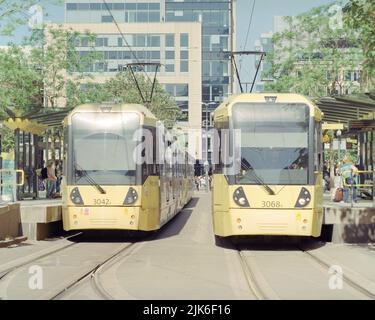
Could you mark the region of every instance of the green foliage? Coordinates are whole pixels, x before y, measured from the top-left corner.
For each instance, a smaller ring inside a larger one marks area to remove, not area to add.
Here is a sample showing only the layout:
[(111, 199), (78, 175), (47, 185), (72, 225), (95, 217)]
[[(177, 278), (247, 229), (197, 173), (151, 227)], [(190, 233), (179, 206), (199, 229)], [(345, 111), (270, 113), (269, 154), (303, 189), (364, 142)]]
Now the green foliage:
[(273, 38), (274, 48), (273, 52), (266, 57), (266, 61), (272, 66), (265, 76), (276, 80), (266, 85), (266, 91), (287, 92), (295, 92), (315, 98), (335, 94), (335, 90), (339, 86), (339, 93), (343, 94), (345, 89), (352, 87), (352, 83), (345, 80), (345, 72), (355, 70), (363, 59), (362, 51), (357, 44), (357, 33), (346, 25), (336, 25), (332, 23), (335, 13), (330, 9), (331, 5), (315, 8), (306, 13), (301, 14), (295, 17), (286, 17), (285, 22), (288, 27), (283, 31), (275, 34)]
[[(48, 26), (43, 33), (35, 31), (29, 41), (29, 44), (33, 44), (32, 54), (31, 59), (35, 65), (39, 67), (44, 83), (44, 93), (49, 107), (57, 107), (60, 98), (64, 98), (67, 84), (68, 81), (78, 81), (84, 78), (90, 77), (88, 70), (90, 65), (100, 60), (103, 56), (96, 52), (94, 47), (95, 37), (87, 31), (82, 35), (70, 29), (65, 29), (61, 26)], [(81, 57), (76, 48), (74, 43), (82, 37), (86, 37), (90, 39), (91, 47), (91, 51), (86, 55)], [(66, 73), (67, 71), (72, 79), (66, 80)]]
[(0, 0), (0, 35), (11, 36), (15, 30), (18, 26), (26, 24), (30, 18), (28, 14), (30, 7), (37, 4), (42, 6), (42, 2), (45, 3), (47, 2), (51, 4), (62, 4), (65, 2), (62, 0), (50, 0), (46, 1), (38, 0), (21, 0), (17, 1), (13, 0)]
[(3, 111), (5, 107), (10, 109), (18, 116), (25, 112), (29, 111), (41, 103), (41, 85), (42, 81), (41, 74), (34, 68), (32, 63), (29, 58), (29, 54), (19, 47), (13, 45), (4, 50), (0, 50), (0, 107)]
[[(96, 103), (105, 102), (132, 103), (143, 104), (141, 96), (129, 71), (118, 73), (118, 74), (103, 84), (96, 84), (92, 82), (85, 83), (82, 90), (79, 83), (69, 82), (68, 87), (68, 106), (73, 107), (83, 103), (98, 102)], [(176, 121), (181, 119), (181, 112), (173, 98), (166, 93), (160, 84), (156, 82), (154, 91), (151, 102), (149, 106), (150, 111), (153, 112), (158, 119), (164, 121), (167, 127), (172, 127)], [(135, 74), (142, 93), (145, 99), (149, 99), (150, 95), (152, 84), (143, 74)]]
[(14, 136), (14, 132), (10, 129), (4, 126), (3, 125), (0, 129), (0, 134), (2, 141), (2, 152), (10, 152), (14, 150), (14, 141), (15, 143)]
[[(340, 153), (340, 163), (342, 163), (344, 156), (347, 155), (352, 163), (354, 164), (357, 163), (358, 159), (358, 156), (357, 151), (354, 147), (351, 149), (345, 150), (341, 150)], [(324, 150), (325, 155), (325, 159), (330, 159), (336, 165), (339, 163), (338, 158), (338, 150), (328, 149), (326, 150)]]
[(359, 35), (359, 39), (364, 53), (365, 58), (363, 62), (364, 70), (363, 81), (365, 81), (366, 89), (374, 88), (375, 68), (375, 0), (350, 0), (345, 9), (345, 23), (350, 27), (358, 31)]

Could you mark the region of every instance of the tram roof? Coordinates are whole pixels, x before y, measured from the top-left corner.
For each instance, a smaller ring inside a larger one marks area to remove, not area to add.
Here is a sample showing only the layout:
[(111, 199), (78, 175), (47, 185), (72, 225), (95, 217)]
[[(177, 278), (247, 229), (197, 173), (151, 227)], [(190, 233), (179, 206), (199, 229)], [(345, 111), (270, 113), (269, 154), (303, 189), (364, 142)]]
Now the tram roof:
[(312, 104), (313, 102), (304, 96), (299, 94), (287, 93), (243, 93), (239, 94), (232, 95), (225, 100), (223, 102), (218, 108), (224, 108), (233, 103), (238, 102), (253, 102), (255, 103), (260, 102), (264, 102), (268, 99), (275, 99), (276, 97), (275, 103), (282, 102), (290, 102), (292, 101), (297, 103), (299, 102)]
[(134, 111), (136, 111), (142, 113), (147, 117), (149, 118), (156, 119), (155, 115), (146, 107), (144, 105), (136, 104), (124, 104), (102, 103), (90, 103), (88, 104), (83, 104), (78, 106), (72, 110), (72, 112), (79, 111), (102, 111), (106, 108), (110, 108), (111, 113), (112, 112)]

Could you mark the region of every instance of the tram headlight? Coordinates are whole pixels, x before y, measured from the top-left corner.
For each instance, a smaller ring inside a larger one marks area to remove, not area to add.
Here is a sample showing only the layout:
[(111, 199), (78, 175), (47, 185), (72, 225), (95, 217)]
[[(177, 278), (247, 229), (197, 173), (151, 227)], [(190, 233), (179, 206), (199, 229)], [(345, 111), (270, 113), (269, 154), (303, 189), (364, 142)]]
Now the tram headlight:
[(131, 187), (130, 187), (128, 191), (123, 204), (125, 205), (129, 205), (134, 203), (138, 199), (138, 195), (135, 189)]
[(307, 206), (310, 202), (311, 201), (311, 197), (310, 193), (306, 188), (302, 188), (300, 192), (299, 196), (296, 202), (295, 207), (303, 207)]
[(250, 207), (249, 203), (247, 199), (243, 189), (242, 187), (238, 187), (234, 192), (233, 195), (233, 199), (236, 204), (242, 207)]
[(73, 203), (77, 205), (83, 205), (84, 203), (81, 196), (78, 188), (76, 187), (74, 188), (73, 188), (70, 194), (70, 198)]

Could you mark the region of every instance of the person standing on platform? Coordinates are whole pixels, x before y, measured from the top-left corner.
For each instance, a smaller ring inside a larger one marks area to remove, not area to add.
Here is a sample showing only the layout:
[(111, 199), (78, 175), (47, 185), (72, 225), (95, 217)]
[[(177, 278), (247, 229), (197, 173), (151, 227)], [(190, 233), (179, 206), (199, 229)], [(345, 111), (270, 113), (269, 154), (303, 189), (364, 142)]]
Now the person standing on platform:
[(48, 163), (47, 168), (47, 199), (53, 199), (56, 191), (56, 184), (57, 178), (55, 172), (55, 162), (52, 160), (51, 159)]
[(60, 195), (60, 189), (62, 177), (62, 164), (61, 160), (56, 160), (55, 165), (56, 166), (55, 171), (55, 175), (57, 179), (56, 182), (56, 194), (59, 195)]
[(354, 176), (358, 175), (358, 170), (350, 160), (349, 156), (347, 155), (346, 155), (343, 160), (343, 164), (340, 169), (340, 173), (342, 177), (344, 186), (343, 195), (343, 200), (345, 203), (349, 203), (349, 188), (352, 188), (353, 202), (357, 202), (356, 182)]

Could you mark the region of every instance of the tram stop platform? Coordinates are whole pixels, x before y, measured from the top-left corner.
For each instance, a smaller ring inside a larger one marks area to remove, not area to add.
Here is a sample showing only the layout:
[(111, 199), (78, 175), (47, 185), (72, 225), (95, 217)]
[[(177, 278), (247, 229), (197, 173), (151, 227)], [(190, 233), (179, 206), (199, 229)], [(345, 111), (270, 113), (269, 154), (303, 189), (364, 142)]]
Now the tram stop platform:
[(335, 243), (375, 243), (375, 207), (372, 201), (359, 198), (357, 203), (350, 204), (352, 203), (332, 202), (330, 194), (324, 194), (324, 217), (323, 224), (329, 226), (328, 228), (332, 233), (331, 241)]
[(9, 246), (15, 244), (17, 244), (23, 241), (27, 240), (27, 237), (23, 235), (22, 230), (20, 230), (21, 220), (20, 208), (20, 204), (15, 203), (9, 204), (5, 203), (1, 203), (0, 206), (0, 248)]
[(63, 232), (62, 225), (62, 203), (61, 199), (42, 199), (38, 200), (27, 200), (19, 201), (21, 217), (21, 226), (22, 234), (26, 236), (31, 240), (41, 240), (61, 234)]

